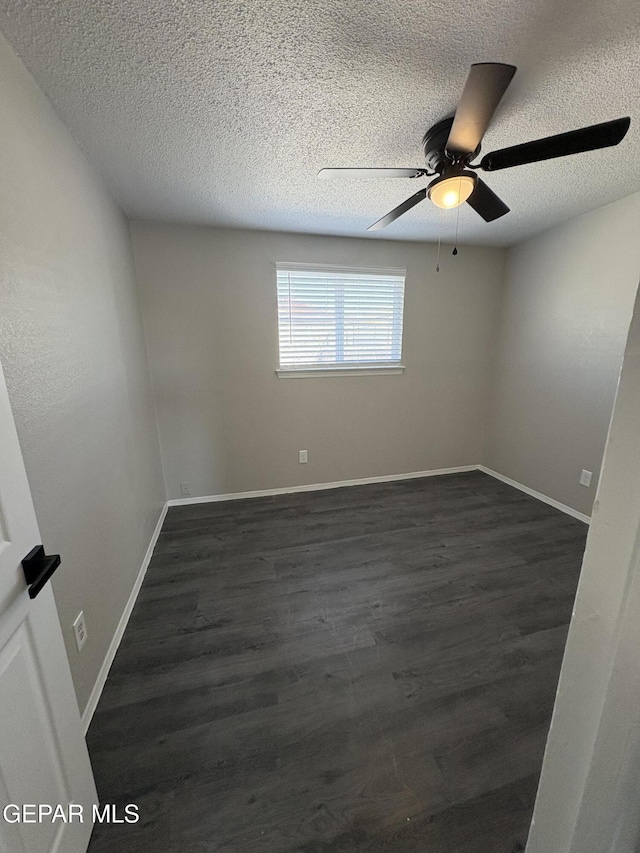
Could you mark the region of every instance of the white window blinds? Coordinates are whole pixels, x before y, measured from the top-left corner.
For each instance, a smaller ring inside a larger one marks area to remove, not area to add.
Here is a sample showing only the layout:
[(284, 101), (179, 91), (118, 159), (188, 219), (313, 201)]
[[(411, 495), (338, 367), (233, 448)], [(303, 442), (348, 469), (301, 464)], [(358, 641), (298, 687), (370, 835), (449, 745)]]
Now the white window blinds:
[(353, 268), (312, 267), (278, 263), (276, 267), (280, 362), (280, 369), (307, 370), (315, 368), (380, 367), (398, 367), (401, 361), (405, 270), (374, 270)]

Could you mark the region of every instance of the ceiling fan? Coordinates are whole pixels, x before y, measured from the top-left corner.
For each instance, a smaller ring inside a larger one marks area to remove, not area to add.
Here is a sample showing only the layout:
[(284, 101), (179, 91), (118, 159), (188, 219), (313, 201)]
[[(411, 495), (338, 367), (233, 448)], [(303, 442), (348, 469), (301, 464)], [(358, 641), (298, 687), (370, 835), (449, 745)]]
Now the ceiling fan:
[(323, 168), (317, 175), (322, 178), (345, 177), (435, 177), (428, 186), (421, 189), (368, 228), (371, 232), (384, 228), (427, 197), (440, 208), (454, 208), (466, 202), (488, 223), (509, 213), (509, 208), (473, 170), (492, 171), (616, 145), (623, 139), (630, 125), (630, 118), (626, 117), (498, 150), (487, 154), (475, 166), (470, 162), (479, 154), (481, 141), (502, 98), (516, 70), (516, 66), (500, 63), (478, 63), (472, 65), (454, 116), (442, 120), (427, 130), (422, 143), (428, 168)]

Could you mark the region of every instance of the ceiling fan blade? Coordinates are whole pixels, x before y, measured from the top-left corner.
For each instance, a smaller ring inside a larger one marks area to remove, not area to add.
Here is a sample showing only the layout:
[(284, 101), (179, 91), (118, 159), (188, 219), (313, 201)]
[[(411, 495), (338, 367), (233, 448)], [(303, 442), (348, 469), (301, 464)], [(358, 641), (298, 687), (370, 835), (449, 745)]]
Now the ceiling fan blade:
[(506, 148), (486, 154), (479, 165), (483, 170), (492, 171), (535, 162), (617, 145), (625, 137), (630, 125), (630, 117), (626, 117), (595, 125)]
[(368, 231), (380, 230), (390, 224), (417, 204), (426, 198), (427, 194), (427, 188), (423, 188), (406, 200), (368, 228)]
[(466, 80), (462, 95), (458, 104), (449, 136), (446, 145), (446, 152), (468, 154), (475, 152), (488, 127), (496, 109), (506, 90), (516, 70), (515, 66), (499, 63), (478, 63), (472, 65)]
[(330, 178), (413, 178), (422, 176), (427, 174), (427, 170), (423, 168), (326, 168), (319, 171), (317, 177), (324, 179)]
[(490, 222), (501, 217), (509, 212), (510, 208), (493, 192), (485, 182), (478, 178), (473, 192), (466, 202), (487, 222)]

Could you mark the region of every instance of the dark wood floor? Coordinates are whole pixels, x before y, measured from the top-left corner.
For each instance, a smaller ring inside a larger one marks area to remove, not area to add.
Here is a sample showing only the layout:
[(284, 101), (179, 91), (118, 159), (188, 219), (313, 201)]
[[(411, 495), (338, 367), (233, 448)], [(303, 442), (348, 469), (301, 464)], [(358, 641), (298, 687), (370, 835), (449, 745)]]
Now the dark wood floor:
[(95, 829), (90, 852), (263, 853), (510, 853), (525, 845), (586, 534), (585, 525), (480, 472), (250, 500), (171, 508), (145, 581), (87, 737), (101, 801), (138, 804), (142, 820), (136, 825), (102, 825)]

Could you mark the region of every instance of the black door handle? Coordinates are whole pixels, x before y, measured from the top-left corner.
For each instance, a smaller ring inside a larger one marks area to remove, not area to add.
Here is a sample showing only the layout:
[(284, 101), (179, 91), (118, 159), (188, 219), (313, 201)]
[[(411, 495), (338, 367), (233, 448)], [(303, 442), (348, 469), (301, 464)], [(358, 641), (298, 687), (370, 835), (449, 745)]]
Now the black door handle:
[(61, 559), (59, 555), (45, 555), (43, 546), (40, 545), (33, 548), (31, 552), (22, 560), (23, 569), (28, 588), (28, 592), (31, 599), (35, 598), (56, 570), (61, 563)]

